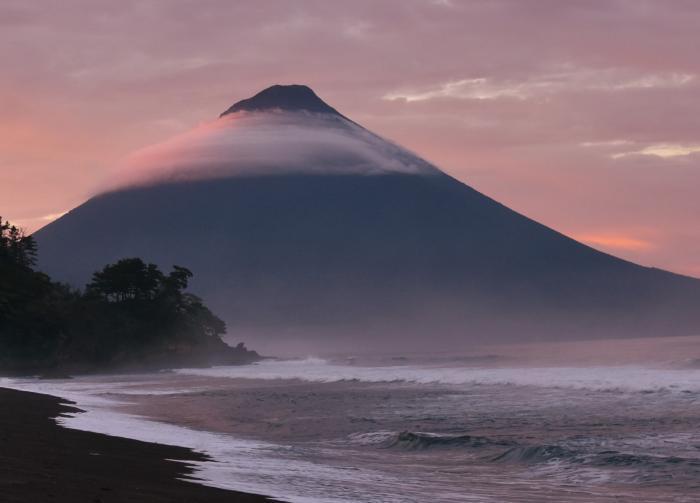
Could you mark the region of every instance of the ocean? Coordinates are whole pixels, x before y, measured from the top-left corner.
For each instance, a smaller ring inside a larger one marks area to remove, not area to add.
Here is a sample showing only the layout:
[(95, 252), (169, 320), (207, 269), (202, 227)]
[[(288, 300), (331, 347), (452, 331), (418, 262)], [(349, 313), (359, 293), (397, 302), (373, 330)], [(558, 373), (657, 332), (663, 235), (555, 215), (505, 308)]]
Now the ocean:
[(700, 341), (690, 338), (669, 340), (512, 348), (496, 347), (458, 354), (334, 355), (268, 360), (249, 366), (180, 369), (152, 374), (84, 376), (64, 380), (2, 379), (0, 385), (64, 397), (86, 412), (58, 418), (63, 426), (154, 442), (186, 446), (210, 455), (211, 461), (195, 463), (195, 480), (203, 484), (269, 495), (285, 501), (302, 503), (413, 502), (596, 502), (600, 501), (685, 502), (700, 501)]

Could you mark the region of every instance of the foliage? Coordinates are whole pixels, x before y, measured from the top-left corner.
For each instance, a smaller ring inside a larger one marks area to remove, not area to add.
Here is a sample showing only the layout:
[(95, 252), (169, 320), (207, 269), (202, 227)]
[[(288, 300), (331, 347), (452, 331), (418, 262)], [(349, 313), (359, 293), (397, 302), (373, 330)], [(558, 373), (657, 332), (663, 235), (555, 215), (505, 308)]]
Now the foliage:
[(37, 246), (33, 237), (24, 235), (23, 230), (5, 221), (0, 216), (0, 266), (11, 265), (24, 269), (31, 267), (36, 264)]
[(46, 275), (33, 269), (38, 247), (31, 236), (25, 236), (21, 230), (0, 219), (0, 368), (38, 368), (74, 366), (109, 366), (124, 364), (155, 355), (184, 353), (195, 348), (209, 348), (218, 351), (234, 350), (222, 342), (220, 337), (226, 330), (224, 322), (213, 314), (198, 297), (186, 292), (192, 272), (177, 265), (166, 275), (154, 264), (148, 264), (138, 258), (126, 258), (95, 273), (83, 293), (53, 281)]
[(109, 302), (141, 301), (152, 300), (157, 297), (163, 285), (164, 276), (154, 264), (146, 264), (139, 258), (120, 259), (116, 264), (106, 266), (103, 270), (95, 273), (92, 281), (87, 287), (87, 291), (100, 297)]

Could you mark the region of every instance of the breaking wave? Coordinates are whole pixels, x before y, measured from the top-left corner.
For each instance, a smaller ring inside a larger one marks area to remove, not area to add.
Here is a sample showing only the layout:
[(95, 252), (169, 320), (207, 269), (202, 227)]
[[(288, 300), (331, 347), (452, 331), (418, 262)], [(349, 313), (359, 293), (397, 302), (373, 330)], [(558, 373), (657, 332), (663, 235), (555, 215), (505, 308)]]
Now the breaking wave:
[(317, 358), (310, 358), (302, 360), (265, 361), (249, 366), (216, 367), (205, 369), (179, 369), (175, 371), (180, 374), (213, 377), (253, 379), (293, 379), (314, 382), (333, 382), (350, 381), (373, 382), (400, 382), (421, 384), (472, 385), (505, 385), (532, 386), (548, 388), (568, 388), (612, 392), (673, 393), (700, 394), (700, 381), (698, 371), (693, 369), (658, 369), (635, 366), (595, 367), (526, 367), (516, 368), (443, 365), (416, 365), (412, 364), (383, 366), (365, 366), (333, 363)]
[(399, 449), (411, 451), (420, 451), (436, 449), (451, 449), (480, 448), (492, 446), (511, 446), (513, 442), (491, 439), (483, 436), (443, 434), (424, 432), (415, 432), (407, 431), (397, 432), (384, 431), (350, 435), (353, 443), (364, 445), (370, 445), (381, 448), (392, 449)]
[(492, 461), (499, 462), (537, 463), (558, 460), (575, 460), (578, 455), (577, 452), (555, 445), (536, 445), (532, 446), (520, 446), (514, 447), (495, 457)]
[(623, 468), (652, 469), (652, 473), (660, 474), (664, 467), (677, 467), (682, 465), (694, 473), (700, 473), (700, 459), (675, 456), (667, 456), (627, 453), (614, 450), (594, 452), (587, 452), (557, 445), (531, 445), (529, 446), (516, 446), (493, 458), (493, 462), (532, 464), (554, 462), (566, 462), (571, 464), (584, 465), (601, 468)]
[(466, 435), (444, 435), (429, 433), (417, 433), (405, 431), (398, 434), (390, 445), (386, 446), (392, 448), (400, 448), (410, 450), (423, 450), (437, 448), (477, 448), (495, 445), (509, 445), (509, 442), (497, 441), (485, 437)]

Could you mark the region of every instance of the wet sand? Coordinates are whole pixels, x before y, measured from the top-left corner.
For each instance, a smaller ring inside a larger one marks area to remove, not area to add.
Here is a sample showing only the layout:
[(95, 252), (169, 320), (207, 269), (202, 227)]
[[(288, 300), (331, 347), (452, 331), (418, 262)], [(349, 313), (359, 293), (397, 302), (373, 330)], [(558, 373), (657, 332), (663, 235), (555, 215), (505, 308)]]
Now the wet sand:
[(148, 443), (63, 428), (55, 423), (54, 417), (77, 410), (56, 397), (0, 388), (0, 499), (5, 503), (21, 502), (90, 503), (154, 503), (167, 502), (196, 503), (200, 502), (263, 503), (273, 501), (262, 496), (234, 492), (204, 486), (178, 479), (191, 475), (187, 461), (205, 460), (204, 456), (185, 448)]

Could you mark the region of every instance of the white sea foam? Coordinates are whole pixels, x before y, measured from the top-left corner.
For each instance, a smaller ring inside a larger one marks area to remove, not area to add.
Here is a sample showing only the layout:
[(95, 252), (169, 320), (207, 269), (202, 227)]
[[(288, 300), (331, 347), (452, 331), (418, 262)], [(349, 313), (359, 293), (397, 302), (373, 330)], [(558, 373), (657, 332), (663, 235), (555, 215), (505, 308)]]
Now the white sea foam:
[(268, 379), (296, 379), (314, 382), (334, 382), (355, 380), (366, 382), (403, 382), (421, 384), (474, 385), (493, 385), (498, 384), (583, 389), (603, 391), (658, 392), (700, 392), (700, 369), (662, 369), (637, 366), (595, 367), (554, 367), (484, 368), (441, 366), (360, 366), (335, 364), (316, 358), (309, 358), (304, 360), (274, 361), (265, 361), (249, 366), (218, 367), (203, 369), (178, 369), (178, 374), (231, 378)]

